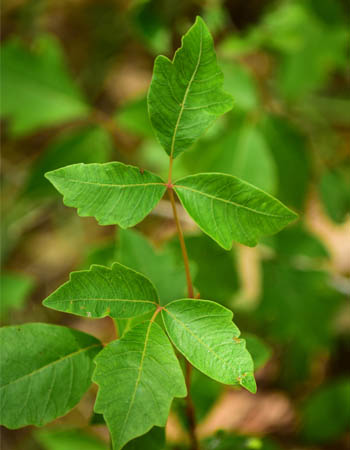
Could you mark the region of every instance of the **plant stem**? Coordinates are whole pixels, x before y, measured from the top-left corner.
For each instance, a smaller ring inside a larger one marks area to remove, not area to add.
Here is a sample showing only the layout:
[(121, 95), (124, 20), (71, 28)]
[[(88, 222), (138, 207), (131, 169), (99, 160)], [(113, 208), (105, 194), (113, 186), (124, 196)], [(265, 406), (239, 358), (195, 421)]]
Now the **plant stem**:
[[(188, 256), (181, 224), (178, 217), (174, 195), (174, 193), (171, 184), (171, 179), (172, 157), (170, 161), (168, 188), (169, 195), (173, 211), (174, 218), (176, 225), (182, 252), (185, 269), (188, 295), (189, 298), (194, 298), (194, 293), (189, 264)], [(194, 407), (190, 393), (192, 365), (186, 360), (186, 369), (185, 378), (187, 390), (186, 405), (186, 413), (188, 422), (191, 445), (191, 450), (199, 450), (199, 446), (195, 430), (196, 426), (195, 412)]]
[(192, 282), (189, 265), (189, 261), (186, 247), (183, 233), (181, 225), (178, 216), (176, 208), (176, 203), (175, 201), (173, 189), (169, 188), (168, 190), (171, 203), (178, 234), (182, 252), (185, 268), (188, 296), (190, 298), (194, 298), (194, 294)]

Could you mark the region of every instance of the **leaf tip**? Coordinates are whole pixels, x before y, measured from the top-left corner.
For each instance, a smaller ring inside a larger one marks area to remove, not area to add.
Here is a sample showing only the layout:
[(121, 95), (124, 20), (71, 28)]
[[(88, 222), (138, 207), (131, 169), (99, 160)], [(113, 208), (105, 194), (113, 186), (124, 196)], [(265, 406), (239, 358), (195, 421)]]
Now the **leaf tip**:
[(250, 392), (254, 394), (257, 392), (257, 387), (253, 372), (248, 372), (237, 378), (239, 384)]

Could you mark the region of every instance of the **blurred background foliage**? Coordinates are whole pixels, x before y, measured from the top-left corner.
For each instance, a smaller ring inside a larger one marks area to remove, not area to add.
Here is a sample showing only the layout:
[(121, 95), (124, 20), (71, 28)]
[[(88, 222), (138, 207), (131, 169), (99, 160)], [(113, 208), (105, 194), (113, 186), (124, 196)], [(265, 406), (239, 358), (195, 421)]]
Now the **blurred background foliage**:
[[(182, 210), (180, 215), (185, 229), (196, 289), (203, 298), (216, 300), (235, 311), (235, 321), (244, 332), (257, 369), (258, 395), (223, 387), (194, 370), (192, 387), (203, 450), (260, 449), (344, 449), (350, 447), (350, 145), (350, 125), (349, 2), (345, 0), (4, 0), (2, 7), (1, 81), (2, 155), (1, 181), (2, 199), (2, 231), (1, 320), (4, 325), (36, 321), (63, 323), (94, 334), (106, 342), (114, 337), (110, 320), (83, 320), (43, 308), (40, 301), (68, 278), (69, 272), (97, 263), (107, 265), (117, 260), (150, 276), (160, 290), (162, 303), (185, 296), (185, 280), (170, 205), (165, 198), (150, 217), (132, 231), (98, 226), (94, 219), (78, 217), (75, 210), (64, 207), (60, 196), (42, 175), (47, 171), (77, 162), (104, 162), (116, 160), (166, 174), (168, 158), (155, 139), (147, 115), (146, 95), (156, 54), (171, 56), (197, 14), (202, 15), (214, 36), (219, 60), (225, 75), (226, 90), (234, 96), (235, 108), (216, 122), (192, 149), (175, 162), (176, 177), (201, 171), (224, 172), (239, 176), (274, 195), (300, 214), (300, 221), (251, 250), (236, 244), (231, 252), (224, 251), (200, 232)], [(106, 450), (108, 438), (102, 419), (91, 412), (96, 388), (92, 389), (69, 415), (42, 429), (2, 430), (3, 449), (79, 450)], [(186, 425), (182, 401), (176, 401), (166, 430), (170, 449), (186, 448)], [(149, 437), (127, 445), (131, 449), (160, 449), (153, 436), (162, 431), (155, 429)]]

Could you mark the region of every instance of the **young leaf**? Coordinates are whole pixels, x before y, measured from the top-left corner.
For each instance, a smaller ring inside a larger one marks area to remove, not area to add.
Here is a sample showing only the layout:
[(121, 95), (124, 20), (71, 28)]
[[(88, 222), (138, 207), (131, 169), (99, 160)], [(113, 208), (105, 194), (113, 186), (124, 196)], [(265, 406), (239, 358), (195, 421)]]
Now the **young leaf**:
[(64, 205), (78, 208), (78, 214), (83, 217), (94, 216), (101, 225), (109, 225), (118, 224), (123, 228), (132, 227), (143, 219), (155, 206), (164, 194), (166, 188), (162, 179), (146, 170), (142, 172), (136, 167), (130, 166), (117, 162), (102, 164), (76, 164), (46, 173), (46, 177), (64, 197)]
[(232, 97), (223, 90), (223, 75), (217, 64), (212, 37), (207, 27), (201, 18), (197, 17), (196, 22), (182, 39), (182, 46), (175, 54), (173, 61), (163, 56), (158, 56), (155, 62), (153, 76), (148, 95), (148, 103), (150, 118), (157, 137), (167, 153), (174, 158), (192, 145), (215, 120), (219, 116), (232, 108), (233, 102)]
[(235, 385), (239, 384), (254, 393), (257, 391), (254, 376), (254, 364), (243, 339), (239, 339), (240, 332), (232, 320), (233, 312), (215, 302), (204, 300), (180, 299), (169, 304), (162, 311), (162, 315), (166, 329), (172, 341), (177, 348), (194, 366), (205, 374), (221, 383)]
[(103, 414), (107, 423), (112, 436), (113, 448), (119, 450), (129, 441), (147, 432), (154, 426), (165, 426), (173, 397), (184, 397), (186, 393), (186, 388), (181, 368), (170, 343), (161, 327), (152, 320), (141, 323), (134, 327), (120, 339), (109, 344), (95, 360), (97, 365), (93, 378), (99, 386), (99, 390), (95, 406), (95, 411)]
[(1, 82), (2, 114), (11, 118), (11, 130), (14, 134), (21, 135), (33, 131), (39, 127), (52, 125), (79, 117), (83, 117), (87, 115), (90, 109), (70, 76), (65, 65), (63, 55), (60, 47), (53, 36), (45, 35), (36, 40), (31, 51), (26, 48), (20, 40), (16, 39), (7, 40), (2, 47)]
[(65, 414), (77, 404), (90, 385), (93, 366), (93, 359), (102, 347), (101, 343), (94, 337), (76, 330), (60, 326), (37, 323), (31, 323), (19, 326), (3, 327), (0, 331), (0, 341), (2, 352), (0, 372), (1, 376), (0, 394), (1, 394), (0, 411), (1, 423), (8, 428), (13, 429), (26, 426), (31, 424), (41, 426)]
[(272, 196), (249, 184), (233, 176), (216, 173), (205, 173), (189, 176), (179, 180), (175, 183), (174, 188), (184, 207), (200, 228), (225, 249), (230, 250), (233, 240), (248, 246), (255, 246), (261, 236), (273, 234), (277, 232), (298, 216)]
[(86, 317), (99, 318), (104, 317), (108, 315), (114, 318), (128, 318), (144, 314), (155, 309), (158, 299), (158, 295), (152, 283), (144, 276), (118, 263), (114, 263), (111, 268), (97, 265), (91, 266), (90, 270), (80, 271), (71, 273), (69, 281), (64, 284), (44, 300), (43, 304), (50, 308)]

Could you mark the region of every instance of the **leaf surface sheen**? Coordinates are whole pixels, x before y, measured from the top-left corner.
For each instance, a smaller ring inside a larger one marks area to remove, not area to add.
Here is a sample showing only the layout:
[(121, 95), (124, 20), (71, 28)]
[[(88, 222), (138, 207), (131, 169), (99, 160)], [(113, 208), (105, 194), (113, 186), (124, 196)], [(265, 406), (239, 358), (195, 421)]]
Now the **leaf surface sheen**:
[(172, 341), (176, 347), (189, 361), (194, 366), (205, 374), (219, 382), (232, 385), (240, 385), (252, 392), (256, 392), (256, 386), (254, 376), (254, 366), (252, 358), (246, 348), (245, 339), (239, 339), (240, 331), (232, 321), (233, 312), (214, 302), (206, 300), (180, 299), (169, 304), (162, 311), (163, 320), (167, 331)]
[(0, 411), (1, 423), (7, 427), (13, 429), (29, 425), (41, 426), (65, 414), (77, 404), (90, 385), (93, 368), (93, 359), (102, 347), (101, 343), (94, 337), (76, 330), (61, 326), (38, 323), (30, 323), (25, 325), (4, 327), (0, 331), (0, 340), (2, 355), (1, 362)]
[(143, 219), (155, 206), (164, 194), (166, 188), (162, 179), (151, 172), (117, 162), (102, 164), (76, 164), (64, 167), (47, 173), (46, 177), (64, 197), (64, 205), (78, 208), (78, 213), (81, 217), (94, 216), (101, 225), (112, 225), (116, 224), (124, 228), (132, 227)]
[(187, 394), (183, 375), (180, 366), (169, 341), (161, 327), (152, 320), (141, 323), (134, 327), (120, 339), (109, 344), (95, 360), (97, 366), (92, 379), (100, 386), (95, 406), (95, 411), (103, 414), (107, 423), (112, 436), (113, 448), (119, 450), (129, 441), (147, 432), (154, 426), (165, 426), (173, 397), (183, 397)]
[(91, 266), (90, 270), (79, 271), (71, 273), (69, 281), (64, 284), (55, 291), (43, 302), (44, 306), (61, 311), (86, 317), (97, 318), (108, 316), (115, 318), (128, 318), (138, 316), (156, 309), (158, 301), (158, 295), (152, 283), (145, 277), (137, 272), (118, 263), (114, 263), (112, 268), (96, 265)]
[(259, 238), (265, 235), (269, 235), (277, 232), (298, 216), (276, 199), (263, 191), (233, 176), (219, 173), (204, 173), (182, 178), (176, 182), (174, 188), (182, 204), (189, 214), (201, 229), (225, 249), (229, 250), (232, 246), (232, 240), (251, 247), (257, 245)]
[(148, 96), (148, 105), (151, 122), (158, 138), (165, 151), (174, 158), (191, 146), (216, 119), (220, 115), (230, 110), (233, 104), (233, 98), (223, 90), (223, 75), (217, 63), (212, 37), (202, 18), (197, 17), (196, 22), (182, 38), (182, 47), (176, 51), (173, 61), (163, 56), (158, 56), (155, 62), (153, 76)]

